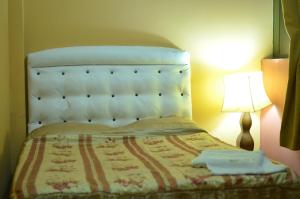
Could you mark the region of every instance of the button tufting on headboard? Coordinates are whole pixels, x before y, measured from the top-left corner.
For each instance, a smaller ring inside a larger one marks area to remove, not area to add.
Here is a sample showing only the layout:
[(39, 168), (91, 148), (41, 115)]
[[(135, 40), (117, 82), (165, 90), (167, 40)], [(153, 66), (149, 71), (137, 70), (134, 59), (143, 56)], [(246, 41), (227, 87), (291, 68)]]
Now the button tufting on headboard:
[(191, 117), (190, 67), (188, 54), (177, 49), (157, 47), (100, 46), (96, 47), (75, 47), (54, 49), (28, 54), (28, 130), (30, 133), (33, 129), (52, 123), (73, 122), (94, 123), (103, 124), (116, 127), (147, 118), (157, 118), (175, 116)]

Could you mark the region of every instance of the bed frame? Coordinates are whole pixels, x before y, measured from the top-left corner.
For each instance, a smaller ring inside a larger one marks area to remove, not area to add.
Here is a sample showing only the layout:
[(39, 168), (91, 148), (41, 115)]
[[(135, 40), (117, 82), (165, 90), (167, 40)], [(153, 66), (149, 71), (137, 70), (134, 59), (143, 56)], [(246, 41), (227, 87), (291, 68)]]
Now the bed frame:
[[(28, 59), (28, 132), (30, 133), (37, 128), (51, 123), (76, 122), (100, 124), (116, 127), (124, 125), (147, 118), (155, 118), (177, 116), (191, 118), (192, 114), (190, 79), (190, 63), (188, 53), (177, 49), (157, 47), (125, 46), (94, 46), (90, 47), (73, 47), (47, 50), (29, 54)], [(158, 193), (169, 198), (210, 198), (213, 196), (222, 198), (246, 196), (250, 198), (264, 197), (283, 198), (299, 198), (299, 184), (285, 184), (281, 185), (244, 188), (237, 187), (229, 188), (223, 187), (216, 190), (204, 189), (191, 192), (187, 191), (174, 192)], [(30, 140), (34, 143), (30, 146), (30, 154), (23, 165), (22, 170), (27, 171), (32, 161), (34, 161), (34, 166), (28, 175), (32, 176), (33, 171), (42, 160), (43, 155), (47, 138), (43, 137)], [(91, 154), (90, 137), (82, 136), (78, 141), (83, 153), (87, 150), (96, 162), (97, 157)], [(179, 142), (180, 149), (190, 151), (197, 150)], [(150, 198), (152, 195), (136, 195), (140, 198)], [(129, 143), (129, 137), (124, 137), (125, 143)], [(151, 156), (145, 153), (146, 159), (150, 160)], [(135, 145), (130, 140), (129, 148)], [(157, 167), (156, 163), (151, 163), (152, 166)], [(93, 161), (87, 158), (85, 162)], [(143, 152), (137, 152), (140, 156)], [(18, 191), (20, 186), (16, 185)]]
[(146, 118), (155, 118), (173, 116), (192, 117), (190, 81), (190, 65), (189, 54), (178, 49), (157, 47), (125, 46), (90, 46), (88, 47), (73, 47), (53, 49), (28, 54), (28, 133), (44, 125), (52, 123), (75, 122), (102, 124), (115, 127), (125, 125)]

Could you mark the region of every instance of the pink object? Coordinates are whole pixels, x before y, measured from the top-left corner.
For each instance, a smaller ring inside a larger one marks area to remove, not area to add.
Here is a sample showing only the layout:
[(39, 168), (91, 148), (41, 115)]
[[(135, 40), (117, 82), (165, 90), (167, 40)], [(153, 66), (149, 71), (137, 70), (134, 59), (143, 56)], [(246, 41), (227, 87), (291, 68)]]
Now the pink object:
[(261, 111), (260, 126), (261, 132), (260, 134), (261, 144), (260, 148), (264, 151), (267, 156), (273, 159), (281, 162), (287, 165), (291, 168), (300, 176), (300, 151), (294, 151), (280, 146), (279, 141), (280, 136), (281, 120), (284, 107), (286, 89), (288, 80), (288, 59), (264, 59), (262, 62), (262, 69), (264, 77), (264, 83), (266, 91), (269, 97), (273, 104), (266, 108)]

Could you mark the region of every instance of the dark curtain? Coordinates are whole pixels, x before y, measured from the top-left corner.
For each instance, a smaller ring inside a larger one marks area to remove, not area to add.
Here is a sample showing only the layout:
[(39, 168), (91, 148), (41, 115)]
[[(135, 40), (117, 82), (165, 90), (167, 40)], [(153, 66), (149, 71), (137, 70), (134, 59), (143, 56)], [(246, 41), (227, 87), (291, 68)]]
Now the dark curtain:
[(280, 136), (280, 145), (287, 148), (294, 150), (300, 150), (300, 0), (282, 0), (283, 11), (285, 24), (288, 33), (290, 38), (290, 44), (289, 67), (289, 79), (287, 89), (286, 98), (282, 121)]

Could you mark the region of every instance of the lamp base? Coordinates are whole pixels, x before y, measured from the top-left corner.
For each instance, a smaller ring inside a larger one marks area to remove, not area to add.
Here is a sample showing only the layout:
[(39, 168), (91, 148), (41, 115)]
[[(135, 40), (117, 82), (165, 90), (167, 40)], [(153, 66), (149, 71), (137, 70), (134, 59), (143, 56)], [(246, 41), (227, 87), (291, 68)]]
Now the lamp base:
[(254, 142), (252, 137), (250, 133), (250, 129), (252, 125), (252, 122), (251, 117), (249, 112), (244, 112), (246, 113), (242, 113), (240, 121), (241, 131), (241, 132), (237, 138), (236, 143), (237, 146), (243, 149), (251, 151), (254, 149)]

